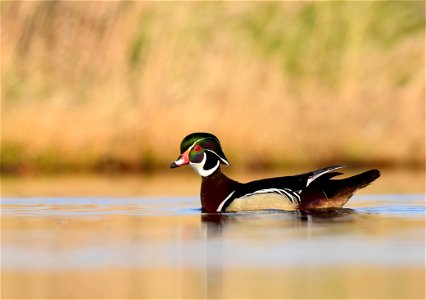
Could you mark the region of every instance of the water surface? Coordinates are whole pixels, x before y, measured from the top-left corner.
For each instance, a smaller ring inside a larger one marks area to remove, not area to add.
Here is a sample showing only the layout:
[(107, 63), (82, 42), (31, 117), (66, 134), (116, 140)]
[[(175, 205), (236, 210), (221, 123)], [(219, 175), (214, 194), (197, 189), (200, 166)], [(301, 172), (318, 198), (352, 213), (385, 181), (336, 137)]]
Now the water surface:
[(424, 298), (424, 194), (377, 194), (354, 196), (345, 209), (317, 212), (293, 212), (269, 211), (219, 214), (203, 214), (199, 209), (199, 197), (2, 197), (2, 298), (277, 298)]

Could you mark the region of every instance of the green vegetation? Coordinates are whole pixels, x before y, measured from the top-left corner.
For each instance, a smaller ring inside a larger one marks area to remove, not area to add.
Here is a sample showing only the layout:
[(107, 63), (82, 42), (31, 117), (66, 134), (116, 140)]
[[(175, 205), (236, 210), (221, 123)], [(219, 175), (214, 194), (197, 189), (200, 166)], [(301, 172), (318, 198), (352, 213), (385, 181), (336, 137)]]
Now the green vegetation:
[(154, 171), (165, 167), (176, 158), (180, 141), (187, 134), (194, 131), (211, 131), (220, 137), (228, 157), (235, 166), (249, 166), (255, 169), (333, 163), (420, 167), (424, 165), (425, 79), (425, 1), (398, 1), (356, 2), (352, 1), (247, 3), (243, 2), (174, 3), (170, 2), (45, 2), (5, 1), (1, 3), (2, 109), (1, 169), (3, 173), (79, 171)]

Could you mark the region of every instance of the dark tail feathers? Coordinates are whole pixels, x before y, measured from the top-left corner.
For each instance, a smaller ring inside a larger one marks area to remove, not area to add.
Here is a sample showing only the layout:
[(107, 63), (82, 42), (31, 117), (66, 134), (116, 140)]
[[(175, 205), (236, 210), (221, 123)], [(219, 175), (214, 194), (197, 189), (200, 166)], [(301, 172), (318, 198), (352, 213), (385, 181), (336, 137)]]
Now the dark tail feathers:
[(346, 179), (342, 179), (345, 181), (348, 181), (348, 184), (352, 185), (358, 189), (360, 188), (364, 188), (375, 180), (381, 176), (380, 171), (376, 169), (372, 169), (357, 175), (355, 175)]
[(380, 176), (380, 170), (374, 169), (344, 179), (336, 180), (330, 180), (326, 186), (324, 191), (329, 199), (334, 198), (345, 198), (349, 199), (358, 189), (363, 188), (370, 184)]
[(380, 171), (373, 169), (351, 177), (342, 179), (331, 179), (334, 177), (342, 173), (336, 172), (331, 172), (321, 176), (313, 182), (306, 190), (301, 193), (302, 201), (300, 205), (300, 209), (338, 208), (343, 206), (358, 189), (366, 187), (380, 176)]

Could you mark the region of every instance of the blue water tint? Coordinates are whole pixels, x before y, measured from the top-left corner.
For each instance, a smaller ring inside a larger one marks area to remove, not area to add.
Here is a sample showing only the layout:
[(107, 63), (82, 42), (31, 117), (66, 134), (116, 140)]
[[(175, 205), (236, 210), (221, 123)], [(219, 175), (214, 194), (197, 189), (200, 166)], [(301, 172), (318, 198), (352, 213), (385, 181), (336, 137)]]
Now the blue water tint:
[(2, 214), (7, 215), (33, 215), (41, 216), (45, 215), (82, 216), (86, 215), (88, 216), (110, 214), (149, 215), (173, 215), (192, 214), (199, 213), (200, 211), (197, 197), (10, 197), (8, 198), (3, 198), (1, 202), (2, 206)]
[[(421, 194), (406, 194), (398, 195), (392, 194), (390, 195), (379, 195), (357, 196), (351, 199), (349, 205), (355, 206), (355, 209), (360, 212), (378, 213), (382, 214), (391, 215), (402, 215), (409, 216), (407, 215), (423, 217), (425, 214), (425, 195)], [(360, 202), (363, 203), (363, 206), (356, 205)]]
[(63, 197), (59, 198), (39, 197), (11, 197), (2, 199), (2, 267), (9, 269), (53, 269), (57, 270), (110, 267), (146, 268), (163, 267), (219, 268), (224, 267), (276, 267), (318, 265), (345, 265), (364, 264), (424, 267), (424, 220), (425, 212), (424, 195), (413, 194), (409, 195), (370, 195), (353, 197), (345, 209), (341, 209), (313, 212), (286, 212), (274, 210), (217, 214), (205, 214), (200, 211), (199, 197)]
[[(2, 198), (1, 202), (2, 206), (2, 214), (7, 215), (64, 215), (71, 216), (114, 214), (168, 215), (197, 214), (200, 212), (200, 205), (198, 196), (192, 197), (10, 197)], [(419, 194), (406, 194), (402, 195), (372, 195), (354, 196), (346, 206), (360, 212), (379, 213), (384, 214), (425, 215), (425, 195)]]

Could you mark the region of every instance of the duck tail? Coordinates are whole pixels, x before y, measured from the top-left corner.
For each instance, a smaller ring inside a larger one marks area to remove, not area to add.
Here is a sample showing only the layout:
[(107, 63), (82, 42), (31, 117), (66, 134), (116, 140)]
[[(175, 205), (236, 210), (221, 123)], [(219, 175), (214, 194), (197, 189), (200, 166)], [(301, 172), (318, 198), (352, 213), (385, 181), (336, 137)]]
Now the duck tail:
[(326, 186), (324, 191), (331, 204), (331, 203), (335, 203), (336, 207), (342, 207), (356, 191), (367, 186), (380, 177), (380, 171), (376, 169), (373, 169), (344, 179), (336, 180), (330, 180)]
[(318, 181), (314, 181), (312, 185), (302, 194), (302, 198), (301, 209), (335, 208), (342, 207), (352, 196), (358, 189), (366, 187), (379, 177), (380, 177), (380, 171), (376, 169), (374, 169), (343, 179), (330, 179), (342, 173), (337, 172), (333, 172), (324, 175), (318, 178)]
[(345, 185), (351, 186), (357, 189), (363, 188), (370, 184), (378, 178), (381, 176), (380, 171), (376, 169), (372, 169), (357, 175), (341, 180), (344, 186)]

